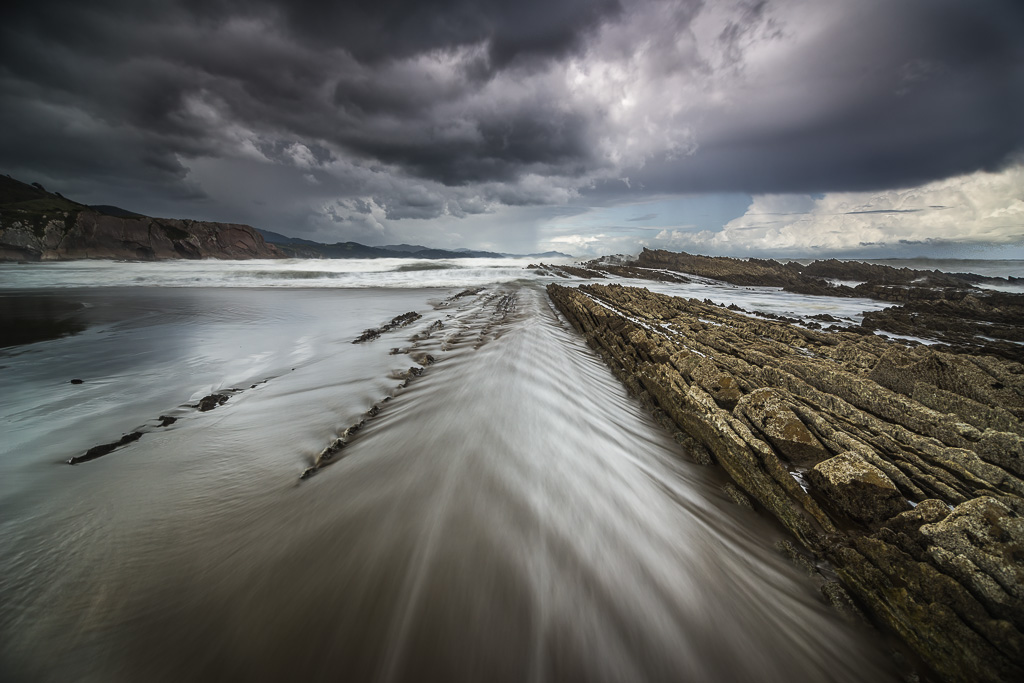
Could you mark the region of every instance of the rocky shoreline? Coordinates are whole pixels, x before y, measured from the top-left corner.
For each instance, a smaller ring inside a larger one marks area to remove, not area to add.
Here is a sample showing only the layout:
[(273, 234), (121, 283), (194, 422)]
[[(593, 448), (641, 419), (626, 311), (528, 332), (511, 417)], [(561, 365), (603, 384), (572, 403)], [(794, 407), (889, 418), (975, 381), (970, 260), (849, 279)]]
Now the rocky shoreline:
[[(773, 260), (717, 257), (644, 249), (636, 259), (625, 261), (602, 259), (591, 261), (564, 275), (595, 279), (608, 275), (667, 282), (687, 282), (694, 276), (746, 287), (778, 287), (787, 292), (813, 296), (858, 297), (894, 303), (891, 308), (866, 313), (858, 330), (866, 334), (877, 331), (934, 340), (944, 350), (960, 353), (986, 353), (1024, 363), (1024, 294), (993, 290), (991, 286), (1018, 287), (1024, 283), (1024, 277), (988, 277), (970, 273), (948, 273), (832, 259), (815, 261), (806, 265), (793, 261), (784, 264)], [(561, 267), (548, 267), (548, 273), (560, 274)]]
[[(837, 608), (865, 612), (873, 622), (897, 633), (941, 679), (949, 681), (1024, 681), (1024, 366), (1006, 355), (963, 353), (956, 343), (936, 347), (906, 345), (859, 329), (818, 331), (783, 321), (754, 318), (721, 306), (617, 285), (582, 285), (578, 289), (551, 284), (547, 292), (558, 309), (698, 462), (720, 465), (735, 483), (726, 489), (734, 501), (753, 504), (779, 521), (803, 546), (790, 550), (821, 575), (822, 592)], [(1021, 319), (1010, 312), (1008, 326), (1018, 330)]]

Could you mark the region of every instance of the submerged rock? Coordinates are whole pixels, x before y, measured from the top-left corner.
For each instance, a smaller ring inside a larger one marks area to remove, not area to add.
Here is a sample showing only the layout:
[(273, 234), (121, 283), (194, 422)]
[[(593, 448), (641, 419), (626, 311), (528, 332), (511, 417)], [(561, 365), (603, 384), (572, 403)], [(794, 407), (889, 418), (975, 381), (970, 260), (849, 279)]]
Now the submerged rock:
[(390, 321), (379, 328), (371, 328), (366, 330), (357, 338), (351, 343), (356, 344), (374, 340), (383, 334), (408, 325), (423, 317), (415, 311), (411, 311), (395, 317)]
[(201, 412), (207, 412), (227, 402), (229, 398), (228, 394), (219, 393), (204, 396), (195, 407)]
[(122, 436), (119, 440), (90, 448), (85, 454), (71, 458), (68, 463), (73, 465), (92, 460), (108, 454), (119, 448), (134, 442), (142, 437), (142, 432), (135, 431)]

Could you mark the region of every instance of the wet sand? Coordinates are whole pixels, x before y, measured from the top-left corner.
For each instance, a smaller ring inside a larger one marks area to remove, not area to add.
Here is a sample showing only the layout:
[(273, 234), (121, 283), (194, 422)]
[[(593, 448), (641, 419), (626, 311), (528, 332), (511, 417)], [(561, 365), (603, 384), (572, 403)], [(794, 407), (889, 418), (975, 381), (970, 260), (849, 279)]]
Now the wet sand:
[[(509, 284), (453, 300), (460, 290), (79, 289), (72, 298), (86, 304), (88, 328), (77, 334), (3, 351), (0, 411), (8, 431), (0, 461), (0, 672), (5, 680), (224, 680), (621, 680), (878, 681), (893, 676), (888, 650), (874, 635), (847, 624), (773, 544), (784, 536), (777, 526), (728, 500), (721, 475), (693, 463), (551, 306), (541, 286)], [(298, 477), (331, 442), (378, 404), (383, 406), (332, 463), (306, 482)], [(144, 437), (95, 460), (70, 467), (67, 458), (146, 426)], [(352, 344), (360, 334), (411, 310), (423, 318), (365, 343)], [(208, 413), (192, 408), (205, 396), (227, 389), (241, 390)], [(166, 414), (180, 418), (164, 428), (155, 421)]]

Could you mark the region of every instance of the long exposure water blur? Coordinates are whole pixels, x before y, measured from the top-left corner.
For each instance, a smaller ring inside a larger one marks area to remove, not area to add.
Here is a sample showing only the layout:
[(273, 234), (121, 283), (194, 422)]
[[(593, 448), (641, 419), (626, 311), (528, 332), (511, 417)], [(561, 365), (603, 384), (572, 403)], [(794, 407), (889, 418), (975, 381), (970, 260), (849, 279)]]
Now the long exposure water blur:
[[(306, 263), (226, 264), (204, 262), (169, 270), (165, 264), (62, 264), (4, 267), (2, 298), (66, 316), (78, 333), (0, 350), (0, 420), (0, 679), (15, 681), (330, 680), (361, 681), (880, 681), (892, 676), (881, 639), (846, 623), (826, 606), (814, 586), (772, 547), (783, 535), (763, 518), (728, 501), (716, 471), (692, 463), (549, 304), (540, 278), (516, 263), (409, 268), (407, 264), (350, 265), (330, 276)], [(802, 300), (775, 291), (706, 287), (687, 296), (722, 296), (751, 308), (754, 299), (797, 310)], [(313, 477), (299, 480), (319, 452), (350, 427), (362, 423), (355, 439)], [(361, 333), (411, 310), (423, 317), (366, 343), (351, 343)], [(104, 456), (72, 467), (66, 460), (138, 430), (143, 436)], [(229, 400), (207, 413), (192, 408), (204, 395), (228, 391)]]

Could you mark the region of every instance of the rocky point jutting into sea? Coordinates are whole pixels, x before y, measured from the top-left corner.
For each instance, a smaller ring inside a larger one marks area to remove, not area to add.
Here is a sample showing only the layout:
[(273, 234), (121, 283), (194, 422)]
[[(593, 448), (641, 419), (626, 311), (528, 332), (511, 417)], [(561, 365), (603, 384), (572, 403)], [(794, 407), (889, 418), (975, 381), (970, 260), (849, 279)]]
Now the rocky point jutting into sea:
[[(840, 611), (868, 619), (898, 634), (945, 681), (1011, 681), (1024, 679), (1024, 370), (1020, 362), (1024, 329), (1024, 295), (981, 291), (973, 285), (985, 278), (833, 261), (806, 266), (645, 251), (637, 261), (624, 265), (588, 264), (590, 278), (612, 273), (664, 279), (666, 272), (717, 278), (739, 284), (779, 286), (794, 291), (867, 296), (903, 304), (865, 315), (862, 325), (841, 327), (766, 318), (740, 309), (618, 285), (548, 286), (551, 300), (697, 462), (720, 465), (733, 481), (725, 488), (738, 504), (764, 511), (788, 529), (800, 546), (783, 548), (817, 577), (823, 593)], [(925, 336), (942, 342), (931, 346), (877, 336), (875, 329)], [(825, 278), (865, 281), (855, 287), (828, 283)]]

